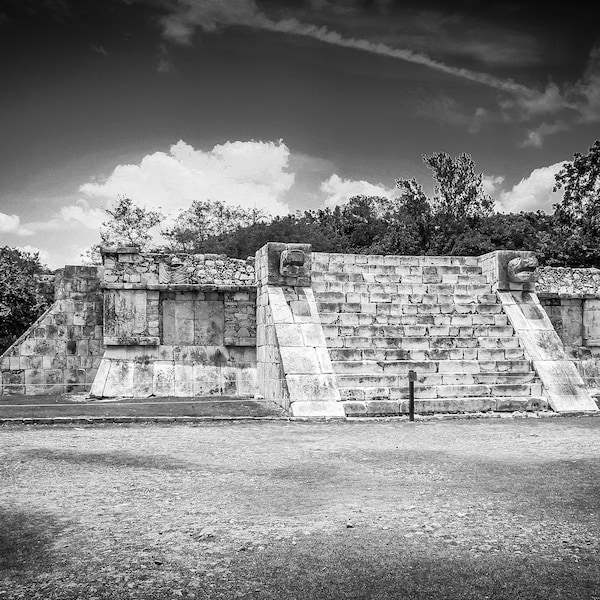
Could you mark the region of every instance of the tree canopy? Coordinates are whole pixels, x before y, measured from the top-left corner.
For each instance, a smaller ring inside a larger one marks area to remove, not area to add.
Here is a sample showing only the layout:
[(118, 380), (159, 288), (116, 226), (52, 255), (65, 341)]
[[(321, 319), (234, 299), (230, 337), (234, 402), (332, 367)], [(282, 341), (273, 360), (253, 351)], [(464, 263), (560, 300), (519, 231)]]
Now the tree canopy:
[(545, 239), (545, 251), (551, 263), (573, 266), (600, 266), (600, 141), (596, 141), (585, 155), (575, 152), (573, 161), (565, 163), (555, 177), (556, 184), (554, 190), (563, 190), (563, 199), (554, 206), (555, 210), (554, 217), (555, 228), (554, 235)]
[[(317, 251), (392, 254), (451, 255), (479, 255), (495, 249), (531, 250), (538, 254), (543, 263), (572, 266), (600, 266), (600, 141), (596, 141), (585, 155), (575, 154), (573, 162), (567, 162), (556, 176), (556, 190), (563, 190), (563, 199), (555, 207), (554, 216), (540, 212), (494, 213), (494, 199), (484, 191), (482, 173), (477, 172), (473, 159), (466, 153), (453, 157), (441, 151), (422, 157), (434, 180), (433, 194), (428, 198), (421, 183), (414, 178), (395, 180), (399, 196), (392, 198), (360, 195), (352, 197), (344, 205), (272, 218), (262, 212), (211, 200), (196, 200), (161, 232), (168, 242), (163, 250), (223, 254), (235, 257), (248, 257), (268, 241), (307, 242)], [(145, 247), (151, 239), (148, 230), (160, 223), (163, 217), (160, 213), (137, 206), (129, 198), (122, 198), (107, 212), (111, 219), (103, 223), (102, 243), (121, 243)]]
[(49, 306), (49, 301), (46, 295), (40, 290), (39, 281), (42, 275), (49, 273), (48, 269), (41, 265), (38, 254), (31, 254), (17, 249), (6, 246), (0, 248), (0, 353), (7, 349), (41, 314)]

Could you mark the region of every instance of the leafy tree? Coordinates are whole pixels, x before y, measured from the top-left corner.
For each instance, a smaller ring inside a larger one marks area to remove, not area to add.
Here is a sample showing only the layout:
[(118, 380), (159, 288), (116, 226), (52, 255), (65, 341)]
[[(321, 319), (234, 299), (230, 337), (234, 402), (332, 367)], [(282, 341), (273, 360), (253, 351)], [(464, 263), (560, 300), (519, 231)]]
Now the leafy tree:
[(149, 246), (152, 239), (151, 229), (161, 223), (164, 217), (161, 211), (156, 211), (136, 205), (132, 200), (126, 197), (121, 197), (112, 207), (104, 209), (111, 219), (102, 223), (101, 235), (102, 245), (114, 245), (137, 246), (143, 250)]
[(477, 244), (473, 245), (470, 230), (476, 228), (481, 219), (493, 215), (494, 200), (483, 191), (482, 173), (475, 173), (475, 165), (470, 155), (464, 153), (454, 158), (442, 151), (428, 155), (423, 155), (423, 161), (432, 172), (436, 183), (433, 198), (427, 198), (418, 182), (414, 179), (398, 179), (395, 184), (402, 191), (399, 209), (403, 211), (412, 206), (412, 219), (407, 215), (405, 222), (407, 231), (413, 231), (411, 246), (426, 254), (455, 254), (479, 252), (479, 248), (488, 246), (487, 242), (480, 235)]
[(408, 255), (426, 254), (429, 249), (432, 225), (432, 207), (421, 186), (415, 178), (409, 180), (403, 179), (397, 181), (397, 186), (401, 191), (401, 195), (392, 206), (394, 207), (386, 214), (387, 231), (380, 241), (372, 246), (373, 253)]
[(220, 239), (239, 229), (252, 226), (265, 221), (268, 217), (264, 212), (254, 209), (245, 209), (240, 206), (229, 206), (221, 201), (205, 200), (207, 201), (194, 201), (189, 209), (181, 212), (172, 227), (163, 231), (162, 235), (169, 240), (172, 250), (192, 253), (212, 251), (207, 249), (207, 240), (211, 239), (211, 247)]
[(455, 159), (446, 153), (439, 152), (428, 155), (423, 155), (423, 161), (432, 171), (436, 184), (432, 207), (434, 214), (459, 222), (469, 220), (476, 220), (482, 217), (490, 216), (493, 212), (494, 200), (483, 191), (482, 173), (475, 173), (475, 165), (470, 155), (463, 153)]
[(101, 264), (100, 247), (105, 246), (136, 246), (147, 251), (152, 240), (151, 229), (161, 223), (164, 218), (163, 212), (153, 210), (136, 205), (132, 200), (126, 197), (120, 197), (111, 207), (103, 209), (111, 219), (103, 222), (100, 231), (101, 242), (93, 246), (82, 255), (83, 260), (88, 263)]
[(597, 140), (589, 149), (587, 154), (575, 153), (573, 161), (565, 163), (560, 171), (556, 174), (554, 191), (563, 190), (563, 199), (555, 205), (554, 222), (555, 229), (552, 236), (546, 238), (545, 250), (551, 262), (566, 264), (572, 266), (600, 266), (600, 141)]
[(50, 272), (46, 267), (41, 265), (38, 254), (31, 254), (8, 246), (0, 247), (0, 353), (6, 350), (41, 314), (48, 307), (51, 300), (42, 291), (39, 284), (41, 276)]

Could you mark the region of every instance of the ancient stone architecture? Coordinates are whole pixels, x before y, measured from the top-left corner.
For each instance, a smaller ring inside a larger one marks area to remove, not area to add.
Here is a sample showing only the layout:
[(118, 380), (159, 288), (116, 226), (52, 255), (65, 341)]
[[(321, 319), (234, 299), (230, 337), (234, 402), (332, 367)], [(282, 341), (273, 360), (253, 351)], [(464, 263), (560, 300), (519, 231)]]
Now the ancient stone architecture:
[(278, 402), (291, 416), (326, 417), (398, 415), (408, 412), (408, 372), (415, 372), (416, 412), (427, 413), (554, 410), (560, 412), (596, 412), (600, 348), (600, 272), (588, 269), (538, 269), (535, 257), (529, 252), (497, 251), (478, 257), (385, 256), (318, 253), (305, 244), (268, 243), (252, 259), (240, 260), (214, 255), (140, 253), (137, 248), (104, 248), (103, 267), (66, 267), (55, 275), (56, 303), (1, 357), (1, 394), (87, 393), (96, 398), (177, 396), (184, 397), (216, 396), (261, 397)]

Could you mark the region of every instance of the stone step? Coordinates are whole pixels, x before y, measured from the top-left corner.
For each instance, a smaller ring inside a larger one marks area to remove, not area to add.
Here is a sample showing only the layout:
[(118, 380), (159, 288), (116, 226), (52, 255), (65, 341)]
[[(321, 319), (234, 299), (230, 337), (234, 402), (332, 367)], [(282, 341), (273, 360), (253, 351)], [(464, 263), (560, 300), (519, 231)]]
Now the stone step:
[(339, 381), (340, 376), (349, 375), (359, 378), (371, 377), (375, 378), (384, 375), (394, 377), (400, 376), (407, 377), (409, 369), (415, 371), (420, 376), (426, 374), (475, 374), (495, 372), (500, 373), (520, 373), (532, 371), (531, 361), (526, 359), (506, 360), (438, 360), (422, 361), (410, 360), (401, 360), (377, 361), (370, 360), (352, 361), (332, 361), (333, 369)]
[(426, 273), (437, 273), (441, 275), (460, 275), (481, 274), (483, 269), (478, 265), (455, 264), (441, 265), (433, 265), (424, 263), (418, 264), (413, 262), (413, 264), (373, 264), (347, 263), (343, 262), (333, 263), (318, 260), (312, 260), (311, 267), (311, 271), (316, 272), (331, 272), (354, 273), (381, 275), (410, 275)]
[[(356, 336), (352, 335), (338, 336), (330, 336), (325, 339), (329, 349), (341, 349), (339, 348), (366, 350), (385, 349), (392, 350), (399, 349), (410, 350), (411, 352), (438, 349), (493, 347), (499, 344), (497, 340), (507, 337), (507, 335), (487, 336), (488, 342), (485, 337), (475, 337), (470, 333), (462, 337), (428, 336), (410, 337), (376, 336)], [(467, 328), (460, 328), (461, 333)]]
[(404, 274), (388, 274), (352, 272), (328, 271), (319, 271), (311, 268), (311, 282), (364, 282), (368, 284), (385, 283), (418, 284), (488, 284), (487, 277), (481, 273), (463, 274), (450, 274), (426, 273)]
[[(400, 294), (386, 286), (379, 286), (383, 289), (361, 293), (356, 291), (318, 291), (314, 289), (316, 301), (320, 304), (332, 304), (339, 303), (344, 304), (351, 303), (355, 304), (357, 303), (361, 304), (361, 311), (365, 309), (364, 305), (369, 305), (369, 294), (374, 292), (395, 294), (391, 303), (395, 305), (414, 304), (499, 304), (496, 294), (492, 293), (481, 293), (475, 294), (462, 292), (450, 293), (408, 293)], [(366, 310), (370, 307), (366, 306)]]
[[(540, 396), (522, 397), (478, 397), (435, 399), (415, 399), (415, 414), (424, 414), (448, 413), (452, 414), (482, 412), (542, 411), (548, 409), (548, 404), (545, 398)], [(346, 416), (350, 417), (381, 416), (396, 416), (409, 414), (409, 404), (408, 399), (398, 400), (344, 401), (343, 403)]]
[(317, 252), (312, 252), (312, 261), (313, 265), (329, 265), (329, 268), (339, 268), (343, 265), (352, 264), (360, 265), (364, 268), (373, 266), (377, 267), (384, 266), (433, 266), (437, 267), (450, 266), (469, 266), (478, 267), (480, 264), (478, 257), (448, 256), (385, 255), (344, 254)]
[[(452, 318), (464, 316), (458, 313), (440, 314), (388, 314), (384, 312), (376, 313), (319, 313), (320, 320), (323, 325), (338, 325), (352, 323), (356, 325), (422, 325), (442, 327), (458, 327), (452, 324)], [(506, 314), (473, 314), (464, 319), (455, 319), (454, 323), (460, 323), (462, 327), (466, 324), (476, 326), (482, 325), (507, 326), (509, 322)], [(354, 315), (340, 320), (342, 314)], [(447, 335), (458, 335), (458, 331), (452, 331)]]
[[(498, 338), (513, 337), (515, 331), (511, 325), (469, 325), (469, 318), (462, 317), (455, 317), (450, 327), (417, 325), (359, 325), (355, 326), (329, 325), (322, 326), (326, 339), (332, 339), (350, 337), (375, 340), (380, 339), (395, 339), (415, 338), (426, 343), (433, 337), (457, 337)], [(373, 347), (370, 343), (365, 347)]]
[[(474, 373), (450, 373), (446, 374), (432, 373), (418, 374), (415, 384), (415, 389), (420, 386), (427, 387), (443, 385), (476, 385), (481, 384), (486, 385), (522, 383), (531, 383), (538, 380), (534, 370), (529, 371), (505, 373), (492, 372)], [(407, 375), (399, 375), (367, 376), (361, 375), (339, 374), (335, 376), (340, 389), (352, 388), (369, 389), (379, 389), (392, 387), (408, 389)]]
[(489, 361), (520, 360), (525, 359), (524, 349), (520, 348), (465, 348), (455, 347), (451, 348), (405, 349), (401, 347), (390, 350), (378, 348), (370, 349), (330, 349), (330, 356), (333, 363), (359, 363), (371, 361), (381, 362), (386, 361), (409, 360), (419, 361), (464, 360), (472, 361), (477, 360)]
[[(540, 396), (542, 392), (540, 382), (528, 382), (518, 383), (514, 382), (503, 384), (443, 385), (434, 385), (428, 386), (417, 384), (414, 389), (416, 399), (431, 399), (479, 397), (519, 397)], [(408, 398), (410, 389), (406, 386), (370, 387), (353, 386), (349, 387), (340, 387), (340, 392), (342, 399), (347, 401), (400, 400)]]
[(320, 314), (326, 319), (328, 314), (345, 315), (354, 315), (350, 317), (344, 317), (340, 321), (344, 324), (358, 321), (357, 315), (375, 315), (388, 313), (392, 316), (413, 315), (432, 315), (443, 314), (453, 316), (476, 314), (491, 315), (500, 315), (503, 311), (501, 304), (491, 304), (475, 303), (463, 304), (457, 303), (439, 304), (411, 303), (391, 305), (389, 309), (385, 308), (385, 303), (378, 304), (372, 303), (359, 304), (355, 303), (336, 303), (318, 302), (317, 306)]
[(446, 295), (462, 294), (466, 295), (475, 294), (492, 294), (491, 285), (483, 282), (435, 283), (370, 283), (362, 281), (329, 281), (313, 280), (311, 286), (316, 295), (327, 293), (349, 293), (373, 295), (390, 295), (396, 297), (415, 294)]
[[(391, 349), (387, 348), (329, 348), (329, 354), (332, 361), (359, 361), (366, 360), (377, 361), (400, 360), (409, 360), (411, 357), (411, 350), (401, 348), (402, 340), (398, 341), (399, 346)], [(436, 338), (440, 340), (448, 341), (448, 345), (432, 346), (431, 350), (476, 350), (487, 348), (484, 346), (478, 347), (478, 340), (475, 338)], [(499, 338), (495, 340), (492, 338), (481, 338), (481, 341), (494, 341), (499, 343), (497, 348), (504, 350), (521, 350), (518, 339), (515, 337), (511, 338)], [(496, 349), (496, 345), (488, 349)], [(428, 348), (422, 352), (430, 352)], [(437, 340), (433, 339), (429, 342), (434, 342)]]

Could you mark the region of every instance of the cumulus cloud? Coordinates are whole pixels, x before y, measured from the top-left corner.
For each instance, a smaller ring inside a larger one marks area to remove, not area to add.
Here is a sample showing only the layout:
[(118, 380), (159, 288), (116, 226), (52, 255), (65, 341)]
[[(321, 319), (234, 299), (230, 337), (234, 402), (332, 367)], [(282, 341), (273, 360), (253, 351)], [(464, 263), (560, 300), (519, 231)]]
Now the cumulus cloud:
[(39, 259), (42, 264), (48, 264), (51, 259), (50, 253), (48, 251), (29, 245), (23, 246), (17, 246), (17, 250), (31, 254), (39, 254)]
[(0, 233), (13, 234), (20, 236), (27, 236), (34, 235), (30, 228), (22, 226), (18, 215), (10, 215), (0, 212)]
[(500, 187), (504, 181), (505, 177), (501, 176), (483, 175), (482, 178), (482, 183), (483, 191), (490, 196), (494, 196), (500, 189)]
[(562, 196), (561, 192), (552, 192), (555, 181), (555, 175), (562, 167), (564, 163), (560, 162), (552, 165), (535, 169), (528, 177), (524, 178), (509, 191), (502, 191), (498, 196), (497, 209), (502, 212), (513, 212), (542, 210), (548, 213), (553, 212), (553, 205), (561, 200)]
[(107, 214), (100, 208), (93, 208), (89, 206), (89, 203), (84, 200), (80, 200), (77, 204), (61, 207), (60, 211), (60, 215), (63, 221), (68, 222), (74, 222), (91, 229), (98, 230), (103, 222), (107, 219)]
[(341, 179), (337, 174), (332, 174), (329, 178), (321, 183), (320, 188), (321, 192), (325, 194), (324, 204), (329, 208), (346, 203), (351, 197), (359, 195), (374, 196), (380, 196), (390, 198), (397, 196), (397, 190), (394, 188), (387, 188), (381, 184), (373, 184), (364, 180)]
[(119, 165), (103, 183), (88, 182), (80, 187), (80, 191), (89, 199), (107, 204), (120, 196), (127, 196), (138, 204), (171, 212), (188, 208), (193, 200), (216, 200), (249, 208), (256, 208), (272, 214), (286, 214), (289, 209), (283, 198), (294, 184), (294, 174), (288, 171), (290, 151), (283, 142), (241, 141), (229, 142), (219, 145), (208, 151), (198, 150), (182, 140), (171, 147), (169, 152), (157, 152), (143, 157), (139, 164)]
[(9, 215), (4, 213), (0, 213), (0, 232), (5, 233), (16, 233), (19, 228), (20, 224), (20, 218), (16, 215)]

